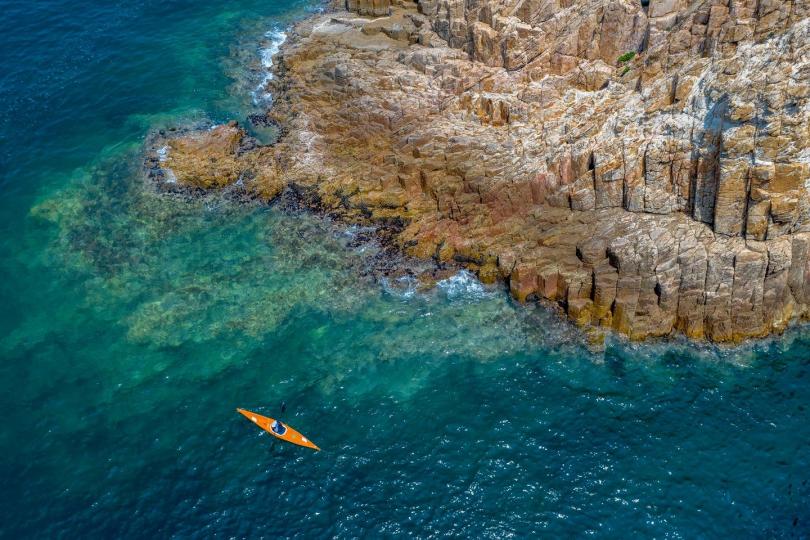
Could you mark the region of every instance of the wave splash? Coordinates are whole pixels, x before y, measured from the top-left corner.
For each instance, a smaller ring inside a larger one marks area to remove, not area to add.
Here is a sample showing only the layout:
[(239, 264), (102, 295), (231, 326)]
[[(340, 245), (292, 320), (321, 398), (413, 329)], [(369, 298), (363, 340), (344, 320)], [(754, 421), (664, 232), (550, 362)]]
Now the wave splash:
[(404, 275), (390, 280), (386, 277), (381, 279), (381, 284), (385, 292), (393, 296), (406, 299), (411, 298), (417, 293), (418, 285), (418, 280), (414, 277), (410, 275)]
[(473, 273), (467, 270), (461, 270), (450, 277), (437, 282), (437, 287), (450, 299), (460, 298), (469, 299), (480, 299), (491, 295), (492, 291), (488, 290), (476, 277)]
[[(495, 292), (481, 283), (473, 273), (467, 270), (461, 270), (450, 277), (435, 282), (436, 289), (440, 295), (450, 300), (481, 300), (492, 296)], [(419, 290), (419, 280), (411, 275), (404, 275), (393, 279), (382, 278), (381, 283), (384, 291), (393, 296), (408, 299), (416, 296)]]
[(257, 87), (251, 93), (253, 102), (255, 106), (270, 105), (272, 102), (272, 94), (267, 91), (267, 83), (273, 79), (272, 67), (273, 69), (273, 58), (280, 50), (281, 45), (287, 40), (287, 33), (281, 30), (274, 29), (267, 32), (264, 36), (268, 41), (266, 46), (259, 48), (263, 76), (261, 81)]

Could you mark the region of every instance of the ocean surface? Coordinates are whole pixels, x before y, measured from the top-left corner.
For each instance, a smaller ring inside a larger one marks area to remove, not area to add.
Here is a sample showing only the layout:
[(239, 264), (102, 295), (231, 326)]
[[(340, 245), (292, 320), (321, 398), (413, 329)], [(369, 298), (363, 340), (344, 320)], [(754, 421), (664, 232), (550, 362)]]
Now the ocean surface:
[[(142, 179), (139, 152), (148, 133), (167, 127), (245, 118), (273, 100), (261, 88), (272, 56), (290, 23), (319, 8), (312, 0), (41, 0), (0, 0), (0, 493), (0, 538), (136, 538), (415, 537), (806, 538), (810, 535), (810, 329), (795, 328), (782, 337), (730, 349), (672, 341), (636, 345), (611, 337), (603, 354), (590, 354), (578, 333), (547, 308), (515, 305), (501, 287), (484, 287), (462, 271), (430, 291), (417, 291), (408, 283), (375, 279), (366, 271), (379, 247), (362, 231), (278, 206), (245, 205), (218, 194), (192, 201), (156, 193)], [(282, 418), (321, 446), (320, 454), (276, 441), (234, 412), (239, 406), (277, 417), (282, 400), (288, 407)]]

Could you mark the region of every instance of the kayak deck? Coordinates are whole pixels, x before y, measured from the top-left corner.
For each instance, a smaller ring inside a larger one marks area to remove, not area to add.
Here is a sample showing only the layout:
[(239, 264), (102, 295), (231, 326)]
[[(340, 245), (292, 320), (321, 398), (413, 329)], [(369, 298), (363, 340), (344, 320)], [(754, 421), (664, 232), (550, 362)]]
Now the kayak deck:
[(238, 407), (237, 411), (248, 419), (275, 437), (290, 443), (320, 451), (320, 448), (286, 423), (281, 424), (287, 429), (282, 435), (274, 432), (271, 427), (275, 419), (258, 414)]

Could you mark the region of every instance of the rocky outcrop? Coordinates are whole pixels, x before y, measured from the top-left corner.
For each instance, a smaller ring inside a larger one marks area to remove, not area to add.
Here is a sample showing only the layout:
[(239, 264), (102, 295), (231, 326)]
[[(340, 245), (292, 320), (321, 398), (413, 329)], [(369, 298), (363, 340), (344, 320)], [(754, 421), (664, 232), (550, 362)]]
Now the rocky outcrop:
[(782, 331), (791, 321), (810, 318), (810, 5), (803, 1), (651, 0), (648, 7), (630, 0), (422, 0), (391, 3), (389, 16), (362, 19), (377, 4), (348, 2), (354, 13), (332, 12), (303, 22), (278, 59), (279, 75), (272, 81), (275, 104), (268, 117), (284, 126), (285, 134), (273, 148), (285, 181), (314, 190), (330, 210), (356, 221), (401, 220), (405, 226), (395, 240), (407, 254), (466, 265), (486, 281), (505, 279), (518, 300), (546, 299), (557, 303), (581, 326), (614, 329), (635, 339), (681, 332), (695, 338), (732, 342)]
[(228, 124), (178, 133), (162, 134), (152, 141), (147, 171), (163, 183), (183, 187), (207, 189), (221, 188), (232, 185), (237, 185), (252, 194), (266, 200), (272, 199), (279, 194), (285, 185), (272, 148), (259, 146), (255, 140), (247, 136), (244, 130), (233, 121)]

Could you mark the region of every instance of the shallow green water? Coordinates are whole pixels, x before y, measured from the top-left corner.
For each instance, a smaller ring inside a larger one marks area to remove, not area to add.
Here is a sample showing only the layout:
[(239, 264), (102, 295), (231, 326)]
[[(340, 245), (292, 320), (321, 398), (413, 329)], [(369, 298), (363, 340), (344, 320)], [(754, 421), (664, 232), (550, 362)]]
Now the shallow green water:
[[(355, 240), (358, 232), (309, 214), (235, 203), (220, 194), (193, 201), (157, 194), (141, 181), (139, 149), (147, 132), (164, 126), (244, 117), (251, 112), (265, 38), (315, 6), (304, 2), (48, 2), (36, 5), (5, 1), (2, 22), (2, 197), (0, 201), (0, 403), (4, 414), (0, 531), (2, 537), (196, 537), (446, 535), (501, 538), (506, 536), (699, 537), (807, 537), (810, 530), (810, 422), (810, 339), (806, 328), (734, 350), (676, 342), (635, 345), (612, 339), (604, 356), (587, 353), (576, 332), (545, 309), (514, 305), (500, 288), (485, 288), (462, 273), (426, 293), (412, 293), (404, 283), (380, 283), (367, 275), (377, 246)], [(282, 400), (289, 404), (284, 418), (325, 449), (318, 454), (276, 443), (233, 412), (237, 405), (275, 416)]]

